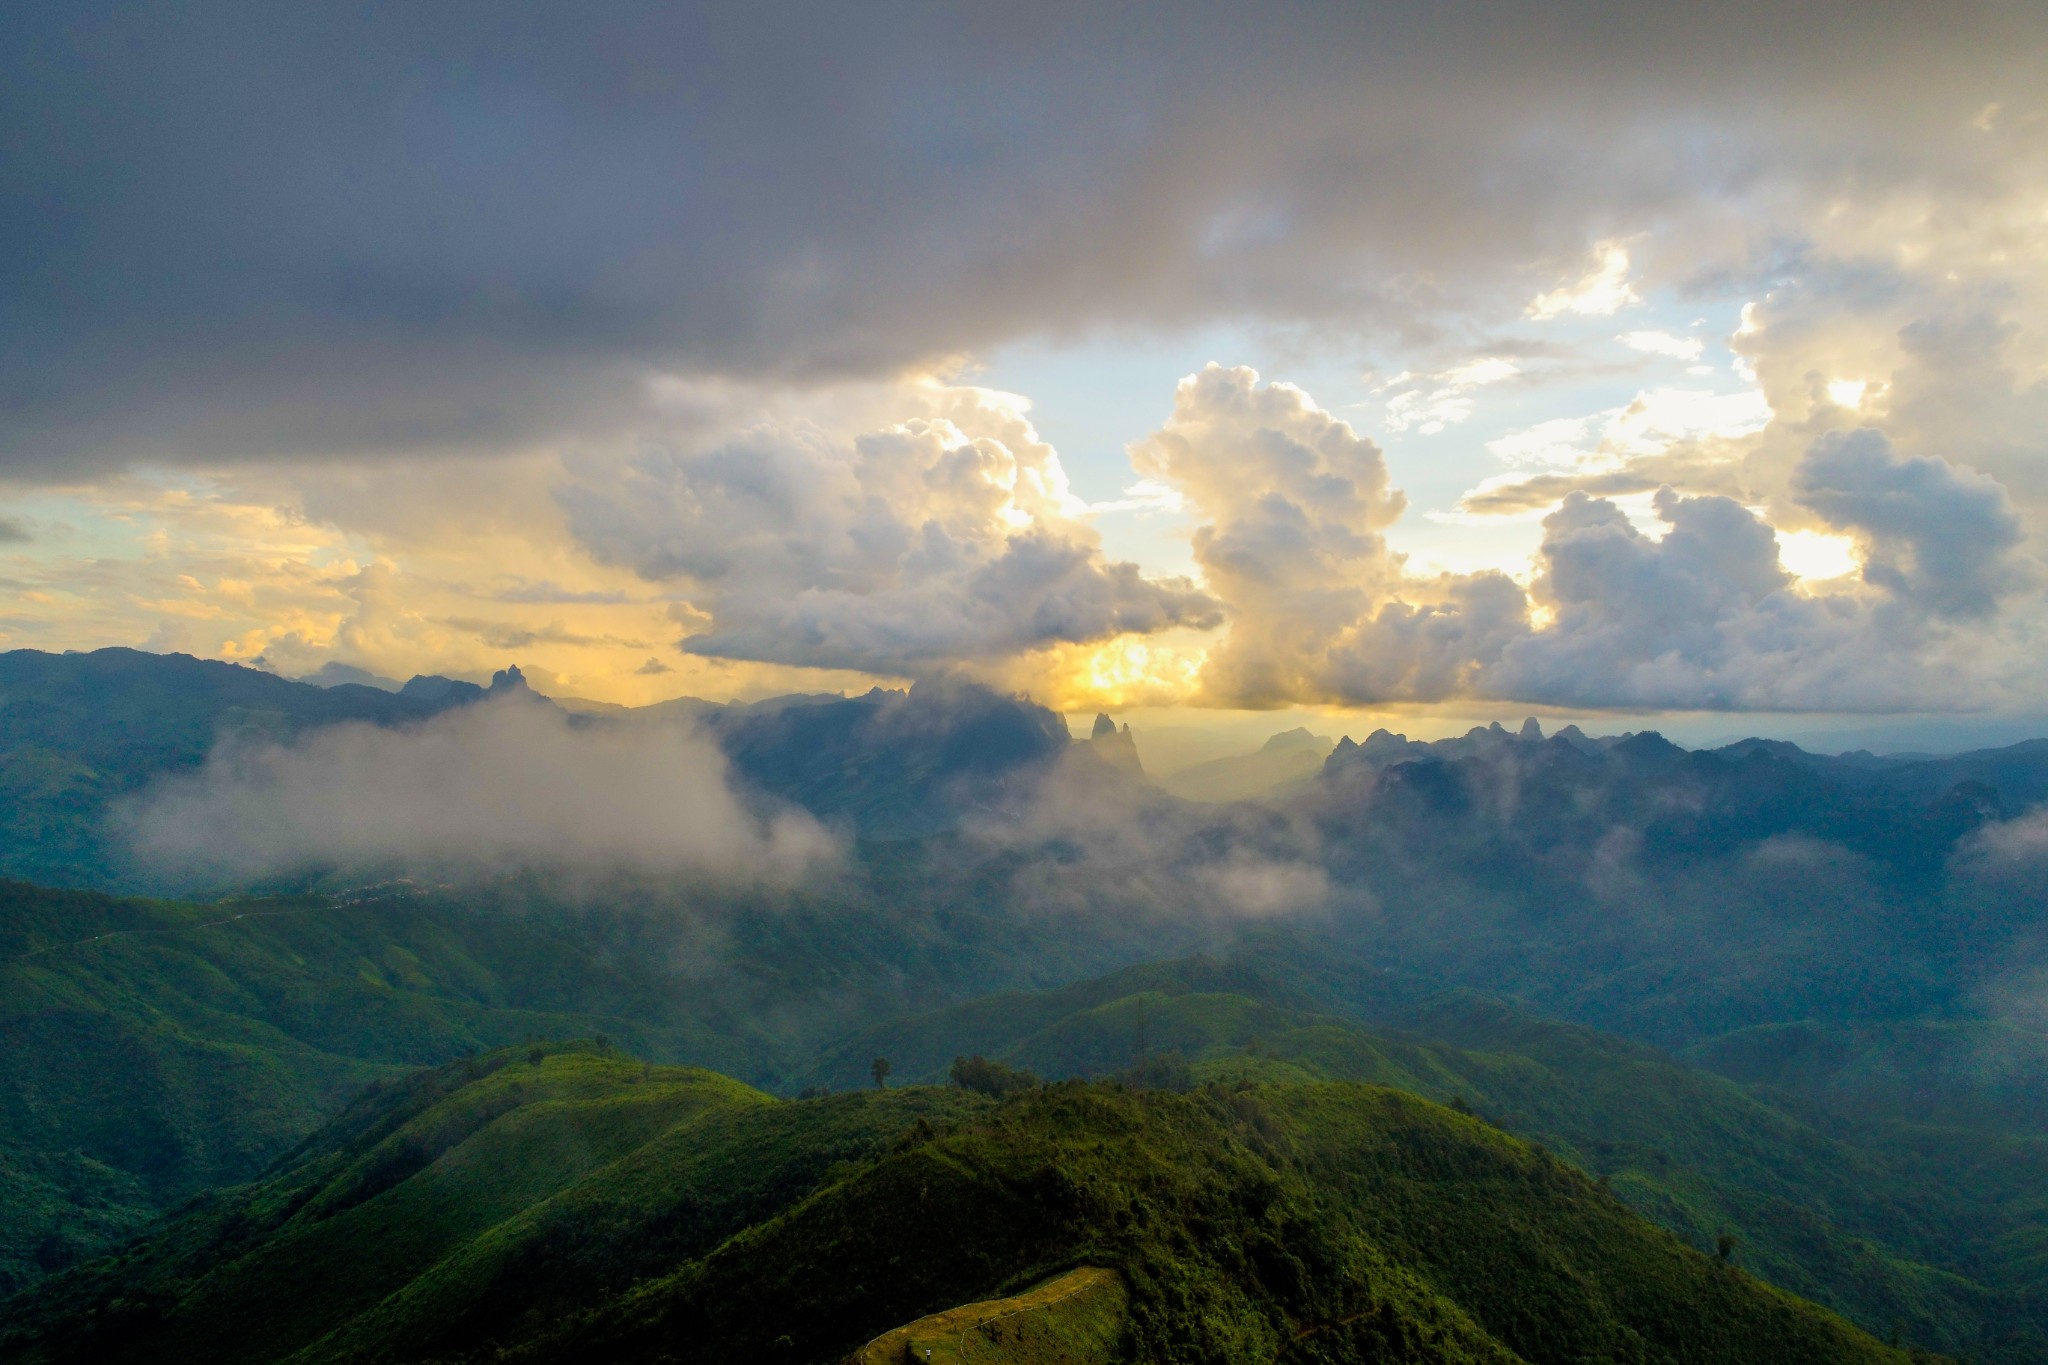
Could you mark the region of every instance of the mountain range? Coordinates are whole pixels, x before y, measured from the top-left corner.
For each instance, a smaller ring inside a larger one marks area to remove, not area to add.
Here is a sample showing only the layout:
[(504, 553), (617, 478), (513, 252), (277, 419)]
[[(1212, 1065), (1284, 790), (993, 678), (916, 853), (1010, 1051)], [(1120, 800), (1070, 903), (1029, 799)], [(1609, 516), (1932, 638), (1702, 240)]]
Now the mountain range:
[[(1046, 709), (961, 682), (724, 706), (685, 700), (635, 712), (553, 707), (508, 668), (487, 687), (444, 679), (322, 687), (201, 660), (109, 652), (0, 655), (0, 885), (0, 1118), (0, 1289), (14, 1288), (0, 1359), (435, 1358), (655, 1357), (697, 1332), (806, 1360), (1017, 1317), (1040, 1339), (1146, 1358), (1885, 1359), (1884, 1338), (2004, 1365), (2048, 1356), (2047, 862), (2034, 808), (2048, 792), (2048, 742), (1959, 755), (1817, 755), (1768, 739), (1689, 751), (1657, 737), (1487, 726), (1450, 740), (1284, 738), (1269, 751), (1300, 770), (1247, 801), (1187, 802), (1145, 775), (1139, 738), (1106, 717), (1080, 742)], [(682, 726), (712, 741), (743, 808), (802, 813), (839, 839), (837, 858), (790, 884), (542, 865), (372, 879), (340, 865), (195, 902), (134, 897), (181, 888), (125, 845), (121, 812), (229, 747), (295, 746), (349, 724), (407, 736), (475, 706), (540, 706), (582, 735)], [(749, 1295), (833, 1248), (875, 1268), (785, 1314)], [(989, 1242), (957, 1265), (909, 1249), (985, 1219)], [(1217, 1227), (1250, 1249), (1255, 1209), (1277, 1250), (1204, 1261)], [(699, 1139), (724, 1123), (768, 1125), (715, 1160)], [(286, 1303), (284, 1272), (333, 1290)], [(1478, 1260), (1423, 1229), (1464, 1228)], [(1677, 1319), (1701, 1323), (1698, 1341), (1657, 1335)]]

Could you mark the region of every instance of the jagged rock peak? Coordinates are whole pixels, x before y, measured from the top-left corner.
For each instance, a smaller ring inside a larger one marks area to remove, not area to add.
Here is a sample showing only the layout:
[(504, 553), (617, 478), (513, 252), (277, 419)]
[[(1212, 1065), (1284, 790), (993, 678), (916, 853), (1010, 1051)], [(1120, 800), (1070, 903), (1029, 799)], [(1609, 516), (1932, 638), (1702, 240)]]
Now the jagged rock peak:
[(1530, 716), (1525, 719), (1517, 733), (1520, 739), (1533, 742), (1540, 741), (1544, 738), (1542, 729), (1536, 717)]
[(1142, 775), (1143, 769), (1133, 734), (1128, 724), (1119, 729), (1107, 714), (1099, 714), (1092, 729), (1090, 741), (1095, 753), (1113, 766), (1136, 775)]
[(1380, 727), (1370, 734), (1362, 747), (1366, 756), (1371, 759), (1406, 756), (1410, 742), (1405, 734), (1394, 734)]
[(520, 668), (516, 665), (512, 665), (507, 668), (494, 673), (488, 690), (495, 694), (515, 691), (526, 692), (531, 690)]

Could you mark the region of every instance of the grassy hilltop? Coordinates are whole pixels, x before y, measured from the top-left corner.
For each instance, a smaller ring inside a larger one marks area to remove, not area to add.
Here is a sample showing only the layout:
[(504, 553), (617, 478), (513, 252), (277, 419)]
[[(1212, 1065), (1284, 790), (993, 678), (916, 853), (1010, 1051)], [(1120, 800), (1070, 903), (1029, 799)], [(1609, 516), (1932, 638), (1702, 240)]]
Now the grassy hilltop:
[(872, 1057), (887, 1056), (903, 1080), (943, 1081), (956, 1054), (984, 1054), (1001, 1066), (1048, 1078), (1126, 1075), (1163, 1085), (1366, 1081), (1471, 1110), (1597, 1174), (1617, 1198), (1696, 1248), (1714, 1248), (1723, 1233), (1736, 1237), (1742, 1264), (1769, 1282), (1831, 1307), (1874, 1331), (1994, 1361), (2029, 1362), (2048, 1352), (2048, 1277), (2029, 1250), (2036, 1243), (2048, 1152), (2040, 1141), (1920, 1129), (1921, 1146), (1903, 1151), (1887, 1129), (1845, 1132), (1822, 1128), (1724, 1078), (1637, 1043), (1524, 1014), (1501, 1002), (1452, 991), (1407, 998), (1398, 986), (1376, 1003), (1379, 1025), (1337, 1015), (1274, 974), (1273, 963), (1253, 957), (1149, 964), (1056, 990), (997, 995), (871, 1028), (826, 1055), (813, 1074), (814, 1084), (858, 1086)]
[(999, 1104), (956, 1089), (919, 1087), (782, 1102), (707, 1071), (654, 1067), (579, 1045), (502, 1049), (379, 1088), (314, 1136), (262, 1181), (209, 1198), (116, 1258), (61, 1274), (10, 1306), (0, 1358), (11, 1361), (840, 1360), (884, 1332), (954, 1306), (1022, 1291), (1076, 1265), (1116, 1271), (1129, 1296), (1116, 1324), (1116, 1358), (1152, 1360), (1870, 1362), (1906, 1359), (1823, 1310), (1774, 1290), (1651, 1226), (1578, 1171), (1476, 1119), (1382, 1087), (1347, 1083), (1213, 1084), (1182, 1094), (1076, 1082), (1036, 1089)]

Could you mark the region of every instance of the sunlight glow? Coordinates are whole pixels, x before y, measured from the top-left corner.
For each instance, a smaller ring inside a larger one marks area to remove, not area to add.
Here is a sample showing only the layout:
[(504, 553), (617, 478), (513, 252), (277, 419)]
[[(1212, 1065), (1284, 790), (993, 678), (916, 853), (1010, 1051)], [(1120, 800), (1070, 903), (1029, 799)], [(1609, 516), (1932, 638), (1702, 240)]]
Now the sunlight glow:
[(1812, 530), (1781, 531), (1777, 533), (1780, 560), (1786, 569), (1802, 581), (1819, 582), (1840, 578), (1856, 573), (1860, 567), (1854, 542), (1850, 537)]
[(1076, 646), (1052, 650), (1048, 704), (1061, 711), (1116, 710), (1138, 705), (1174, 705), (1185, 701), (1197, 691), (1208, 648), (1200, 645), (1179, 645), (1126, 634), (1096, 646)]
[(1843, 379), (1830, 382), (1827, 386), (1827, 392), (1831, 401), (1838, 406), (1854, 409), (1860, 406), (1869, 387), (1869, 381), (1858, 379)]
[(1568, 314), (1584, 316), (1607, 316), (1641, 299), (1628, 280), (1630, 256), (1626, 247), (1616, 241), (1599, 243), (1594, 250), (1598, 265), (1575, 284), (1539, 295), (1530, 302), (1526, 311), (1531, 318), (1545, 320)]

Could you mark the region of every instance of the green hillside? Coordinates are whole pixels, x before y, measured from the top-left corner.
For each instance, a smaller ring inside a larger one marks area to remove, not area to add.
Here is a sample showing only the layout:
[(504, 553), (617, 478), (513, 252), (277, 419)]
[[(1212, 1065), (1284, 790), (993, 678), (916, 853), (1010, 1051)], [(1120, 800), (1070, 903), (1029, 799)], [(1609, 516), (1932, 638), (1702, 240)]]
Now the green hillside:
[(209, 907), (0, 884), (0, 1103), (0, 1293), (100, 1250), (194, 1193), (251, 1178), (337, 1111), (364, 1085), (483, 1048), (525, 1039), (607, 1033), (639, 1051), (740, 1069), (743, 1047), (689, 1020), (662, 979), (604, 960), (538, 925), (399, 900), (340, 907), (325, 901), (249, 901)]
[(1134, 1069), (1168, 1082), (1362, 1080), (1463, 1106), (1599, 1175), (1615, 1196), (1697, 1248), (1713, 1248), (1724, 1232), (1735, 1236), (1742, 1264), (1774, 1284), (1830, 1306), (1873, 1330), (1991, 1360), (2028, 1361), (2048, 1354), (2048, 1280), (2037, 1252), (2041, 1186), (2026, 1177), (2043, 1172), (2024, 1149), (1978, 1147), (1982, 1159), (1969, 1170), (1893, 1144), (1862, 1145), (1818, 1129), (1723, 1078), (1685, 1066), (1655, 1050), (1573, 1026), (1533, 1019), (1497, 1003), (1457, 994), (1402, 1007), (1408, 1030), (1373, 1029), (1310, 1008), (1251, 963), (1198, 960), (1146, 966), (1054, 991), (999, 996), (877, 1027), (841, 1046), (822, 1063), (815, 1080), (828, 1085), (858, 1085), (871, 1058), (885, 1055), (905, 1080), (942, 1080), (955, 1054), (980, 1054), (1047, 1078), (1110, 1075)]
[(114, 648), (79, 654), (53, 654), (24, 649), (0, 652), (0, 874), (68, 885), (161, 890), (156, 877), (133, 862), (105, 819), (114, 807), (158, 777), (197, 768), (220, 742), (286, 741), (315, 727), (349, 721), (385, 724), (424, 719), (441, 706), (418, 695), (398, 696), (363, 686), (315, 687), (219, 661)]
[(6, 1306), (0, 1358), (9, 1361), (839, 1360), (885, 1332), (959, 1305), (1019, 1293), (1077, 1264), (1115, 1270), (1127, 1290), (1115, 1355), (1143, 1360), (1869, 1362), (1906, 1359), (1819, 1309), (1772, 1290), (1646, 1223), (1577, 1171), (1477, 1120), (1384, 1088), (1351, 1084), (1206, 1085), (1184, 1095), (1077, 1083), (1038, 1089), (999, 1105), (955, 1089), (917, 1088), (781, 1102), (711, 1072), (649, 1066), (585, 1045), (495, 1051), (379, 1088), (315, 1135), (261, 1182), (208, 1198), (116, 1258), (67, 1271)]
[(101, 1250), (196, 1192), (249, 1179), (338, 1110), (364, 1083), (506, 1043), (605, 1034), (636, 1055), (715, 1068), (776, 1089), (809, 1063), (817, 1046), (860, 1021), (893, 1016), (939, 981), (964, 994), (1015, 981), (1072, 978), (1129, 955), (1109, 936), (1077, 942), (1053, 923), (1010, 918), (929, 884), (920, 849), (895, 845), (864, 860), (862, 883), (770, 897), (719, 896), (689, 885), (630, 881), (562, 887), (542, 877), (519, 877), (447, 891), (399, 887), (357, 899), (272, 898), (199, 905), (0, 884), (0, 1088), (0, 1295)]

